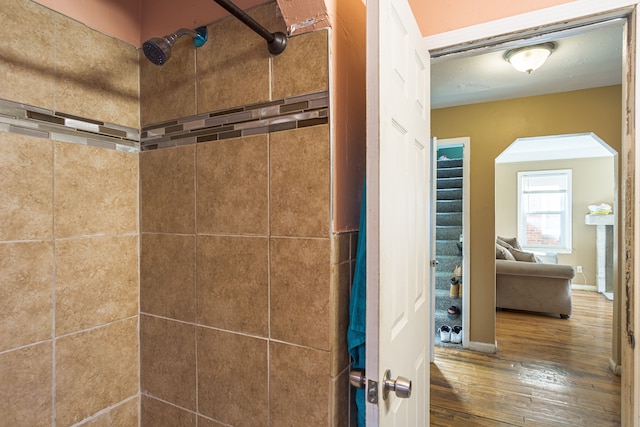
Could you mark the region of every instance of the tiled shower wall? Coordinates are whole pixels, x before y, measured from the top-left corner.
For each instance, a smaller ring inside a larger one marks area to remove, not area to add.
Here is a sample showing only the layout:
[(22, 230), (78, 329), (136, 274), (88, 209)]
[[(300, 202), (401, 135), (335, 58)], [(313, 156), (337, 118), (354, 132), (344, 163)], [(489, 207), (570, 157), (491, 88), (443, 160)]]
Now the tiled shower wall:
[[(346, 425), (348, 417), (348, 359), (345, 347), (348, 297), (356, 240), (353, 235), (330, 233), (331, 156), (328, 118), (321, 116), (267, 128), (268, 133), (145, 152), (141, 155), (83, 145), (82, 129), (72, 145), (63, 137), (31, 128), (0, 124), (0, 325), (0, 414), (8, 425), (49, 426), (86, 425), (137, 426), (140, 404), (143, 425), (317, 425)], [(328, 33), (324, 31), (291, 38), (285, 54), (271, 59), (262, 40), (231, 18), (210, 26), (210, 43), (197, 50), (181, 39), (167, 65), (160, 69), (139, 58), (137, 50), (27, 0), (4, 0), (0, 13), (4, 38), (12, 42), (0, 45), (0, 98), (64, 115), (135, 128), (148, 125), (204, 113), (283, 100), (292, 104), (298, 95), (328, 93)], [(284, 28), (273, 4), (253, 10), (254, 16), (272, 30)], [(141, 238), (138, 242), (138, 204), (141, 200)], [(25, 27), (33, 30), (24, 38)]]
[[(138, 154), (129, 153), (54, 140), (47, 132), (3, 124), (0, 136), (0, 328), (0, 424), (9, 426), (138, 425), (139, 386), (138, 303)], [(3, 0), (0, 9), (1, 33), (5, 42), (0, 45), (0, 98), (66, 114), (138, 128), (138, 53), (135, 49), (27, 0)]]
[[(313, 123), (294, 120), (291, 126), (266, 127), (260, 134), (213, 140), (181, 137), (140, 153), (141, 195), (141, 382), (143, 426), (286, 426), (348, 426), (349, 396), (346, 332), (350, 281), (356, 240), (352, 234), (331, 234), (331, 164), (330, 131), (327, 118)], [(141, 63), (142, 129), (184, 130), (181, 124), (213, 111), (263, 104), (328, 90), (328, 32), (322, 31), (291, 38), (285, 53), (271, 59), (262, 40), (231, 17), (209, 26), (210, 43), (196, 50), (184, 44), (163, 68)], [(252, 10), (254, 17), (272, 31), (284, 29), (273, 4)]]

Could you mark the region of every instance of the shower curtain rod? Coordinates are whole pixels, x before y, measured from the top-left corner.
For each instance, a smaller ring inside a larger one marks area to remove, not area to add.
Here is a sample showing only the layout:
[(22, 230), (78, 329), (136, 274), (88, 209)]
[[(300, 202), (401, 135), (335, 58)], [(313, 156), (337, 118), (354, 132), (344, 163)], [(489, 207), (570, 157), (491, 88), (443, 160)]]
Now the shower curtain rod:
[(285, 33), (279, 32), (271, 33), (245, 12), (229, 0), (213, 0), (218, 4), (267, 41), (268, 45), (268, 49), (271, 54), (277, 55), (283, 52), (286, 46), (287, 39)]

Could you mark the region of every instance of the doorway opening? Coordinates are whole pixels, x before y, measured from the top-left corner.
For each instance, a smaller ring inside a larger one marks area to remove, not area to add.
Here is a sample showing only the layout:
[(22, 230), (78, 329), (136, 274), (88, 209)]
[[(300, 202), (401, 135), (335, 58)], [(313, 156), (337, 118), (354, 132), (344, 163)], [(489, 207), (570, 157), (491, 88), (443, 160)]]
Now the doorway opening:
[[(610, 300), (614, 299), (615, 283), (617, 279), (617, 223), (614, 213), (618, 212), (617, 152), (594, 133), (577, 134), (522, 138), (516, 140), (496, 158), (495, 171), (495, 235), (516, 237), (524, 249), (535, 253), (543, 263), (549, 262), (574, 266), (576, 274), (572, 282), (572, 289), (597, 291)], [(570, 191), (563, 197), (541, 193), (555, 184), (548, 180), (538, 182), (527, 196), (522, 193), (526, 191), (520, 184), (521, 178), (527, 174), (546, 174), (556, 170), (567, 170), (571, 172)], [(566, 241), (561, 245), (563, 230), (561, 220), (567, 222)], [(526, 209), (542, 212), (528, 215)], [(564, 201), (565, 205), (557, 205)]]
[[(527, 130), (518, 135), (560, 134), (561, 124), (569, 124), (565, 117), (570, 114), (574, 116), (579, 115), (580, 111), (564, 111), (559, 114), (549, 116), (545, 122), (554, 128), (548, 132), (540, 131), (541, 122), (534, 119), (527, 115), (533, 103), (539, 102), (537, 96), (544, 96), (562, 92), (557, 89), (568, 83), (560, 81), (554, 82), (554, 88), (549, 88), (549, 92), (539, 94), (527, 93), (527, 87), (517, 90), (526, 97), (518, 107), (522, 113), (519, 117), (508, 122), (499, 123), (501, 114), (495, 106), (487, 104), (483, 116), (483, 123), (478, 123), (482, 120), (470, 122), (467, 115), (454, 118), (455, 110), (471, 109), (473, 104), (494, 102), (483, 98), (491, 88), (484, 86), (481, 79), (470, 79), (456, 87), (456, 82), (451, 82), (454, 86), (453, 92), (463, 86), (478, 97), (474, 101), (472, 97), (457, 105), (450, 104), (442, 105), (439, 112), (432, 110), (432, 127), (434, 136), (444, 138), (461, 134), (469, 134), (474, 143), (474, 153), (483, 152), (475, 158), (473, 164), (474, 172), (473, 191), (475, 196), (478, 192), (482, 192), (482, 186), (487, 185), (496, 186), (496, 181), (489, 175), (496, 170), (489, 171), (483, 175), (490, 178), (479, 177), (478, 168), (485, 170), (493, 169), (495, 159), (514, 138), (504, 139), (503, 135), (521, 126), (530, 126)], [(610, 29), (615, 28), (617, 32), (616, 41), (618, 47), (615, 64), (619, 78), (623, 75), (623, 67), (622, 48), (625, 40), (622, 36), (625, 20), (616, 19), (608, 24)], [(491, 46), (488, 53), (486, 49), (481, 49), (476, 52), (468, 51), (461, 53), (461, 62), (457, 66), (464, 66), (465, 61), (469, 61), (475, 56), (482, 56), (486, 54), (492, 54), (502, 59), (502, 52), (517, 43), (528, 43), (524, 40), (511, 40), (512, 45), (508, 46)], [(598, 90), (599, 88), (618, 87), (618, 100), (615, 106), (618, 115), (624, 116), (626, 112), (621, 108), (625, 101), (621, 85), (621, 77), (616, 81), (584, 88), (572, 88), (571, 91), (576, 92), (583, 90)], [(619, 325), (613, 324), (613, 359), (617, 369), (613, 369), (610, 360), (610, 368), (615, 372), (619, 372), (620, 355), (619, 336)], [(475, 232), (471, 247), (478, 247), (478, 241), (480, 237), (495, 240), (495, 235), (500, 233), (495, 223), (501, 222), (496, 208), (496, 216), (492, 218), (486, 218), (487, 222), (493, 221), (492, 228), (495, 228), (495, 233), (481, 233)], [(495, 204), (495, 200), (484, 200), (476, 196), (473, 214), (475, 218), (475, 225), (483, 218), (483, 213), (477, 209), (487, 208), (490, 202)], [(458, 59), (440, 57), (436, 62), (432, 62), (432, 85), (438, 85), (438, 79), (433, 77), (433, 72), (438, 72), (437, 67), (441, 64), (447, 64), (448, 69), (457, 68), (453, 61)], [(478, 324), (478, 316), (488, 325), (490, 313), (484, 309), (477, 310), (477, 303), (474, 307), (474, 312), (482, 311), (482, 316), (476, 315), (472, 321), (472, 328)], [(483, 283), (479, 283), (471, 290), (471, 298), (478, 294), (478, 287), (482, 287)], [(594, 28), (582, 28), (581, 30), (573, 32), (571, 36), (579, 35), (581, 31), (588, 32), (594, 31)], [(451, 113), (451, 120), (444, 126), (443, 116), (447, 113)], [(554, 35), (552, 34), (536, 34), (535, 37), (551, 39)], [(580, 131), (587, 132), (590, 128), (574, 127), (573, 131)], [(488, 130), (483, 135), (477, 130), (481, 125)], [(621, 139), (624, 133), (619, 131), (615, 137)], [(489, 72), (494, 71), (484, 63), (485, 69)], [(485, 267), (476, 263), (475, 266), (481, 270)], [(613, 202), (614, 208), (618, 204), (617, 198)], [(588, 211), (583, 211), (582, 221), (585, 222), (584, 215)], [(437, 91), (434, 86), (433, 92), (435, 97)], [(497, 342), (493, 351), (497, 351)], [(617, 168), (614, 175), (618, 176)], [(582, 208), (587, 210), (587, 204)], [(514, 217), (518, 214), (512, 211)], [(471, 342), (469, 348), (474, 348)], [(504, 100), (515, 99), (508, 97)], [(448, 131), (441, 131), (447, 127)], [(480, 253), (478, 257), (484, 259)], [(562, 36), (569, 37), (568, 33)], [(596, 263), (595, 258), (591, 265)], [(484, 298), (485, 303), (489, 298)], [(599, 23), (605, 27), (608, 25)], [(616, 259), (614, 265), (618, 264)], [(482, 50), (482, 54), (477, 52)]]
[(469, 223), (469, 183), (470, 139), (466, 137), (437, 140), (435, 161), (436, 177), (434, 181), (436, 231), (435, 258), (437, 262), (435, 284), (432, 293), (434, 300), (434, 313), (432, 317), (434, 336), (433, 345), (452, 347), (468, 347), (468, 337), (465, 333), (469, 325), (469, 298), (463, 297), (469, 289), (468, 275), (464, 275), (470, 264), (469, 246), (464, 243), (469, 241), (470, 230)]

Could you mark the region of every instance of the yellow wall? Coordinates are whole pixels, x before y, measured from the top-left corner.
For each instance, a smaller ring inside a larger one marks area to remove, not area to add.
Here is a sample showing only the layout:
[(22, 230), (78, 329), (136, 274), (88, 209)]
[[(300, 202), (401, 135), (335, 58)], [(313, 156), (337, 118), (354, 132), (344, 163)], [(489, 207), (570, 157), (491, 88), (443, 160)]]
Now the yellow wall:
[(619, 152), (621, 144), (621, 123), (622, 102), (620, 85), (564, 93), (432, 110), (432, 135), (440, 139), (467, 136), (471, 139), (470, 186), (471, 265), (470, 278), (471, 292), (470, 320), (473, 327), (470, 333), (470, 341), (493, 344), (495, 339), (495, 267), (494, 258), (495, 222), (495, 185), (494, 180), (495, 158), (517, 138), (558, 134), (593, 132)]
[(521, 171), (553, 170), (568, 169), (572, 170), (572, 253), (558, 253), (558, 264), (579, 265), (583, 266), (583, 274), (577, 274), (573, 281), (574, 284), (591, 285), (596, 285), (596, 227), (585, 223), (584, 215), (588, 213), (588, 205), (592, 204), (607, 203), (613, 206), (614, 196), (614, 156), (605, 157), (546, 161), (507, 163), (496, 164), (495, 175), (495, 231), (497, 236), (517, 236), (517, 173)]

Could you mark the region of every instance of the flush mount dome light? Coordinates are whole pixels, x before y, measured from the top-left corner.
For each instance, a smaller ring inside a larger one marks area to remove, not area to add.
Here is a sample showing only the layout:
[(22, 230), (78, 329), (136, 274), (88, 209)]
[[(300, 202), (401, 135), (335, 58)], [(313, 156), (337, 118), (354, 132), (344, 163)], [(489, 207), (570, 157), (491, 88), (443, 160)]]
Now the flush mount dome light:
[(557, 45), (552, 42), (542, 44), (507, 50), (503, 58), (512, 65), (517, 71), (525, 72), (529, 74), (543, 65), (552, 52), (556, 49)]

